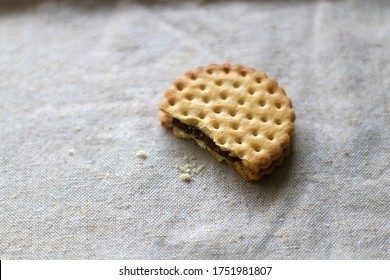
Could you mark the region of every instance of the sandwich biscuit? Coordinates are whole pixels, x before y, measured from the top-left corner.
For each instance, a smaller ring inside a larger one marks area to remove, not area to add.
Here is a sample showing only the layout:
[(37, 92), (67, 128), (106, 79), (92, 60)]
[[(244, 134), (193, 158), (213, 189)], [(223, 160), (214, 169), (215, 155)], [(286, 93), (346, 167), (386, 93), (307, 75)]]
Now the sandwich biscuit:
[(291, 100), (286, 96), (285, 92), (274, 79), (270, 79), (265, 73), (259, 72), (252, 68), (246, 68), (240, 65), (222, 64), (212, 64), (206, 67), (199, 67), (191, 71), (186, 72), (183, 76), (174, 81), (166, 91), (160, 105), (160, 121), (162, 126), (166, 128), (172, 128), (175, 136), (194, 139), (200, 146), (207, 149), (220, 161), (225, 161), (239, 172), (241, 176), (248, 180), (259, 180), (263, 175), (271, 173), (275, 166), (280, 165), (290, 150), (295, 118)]

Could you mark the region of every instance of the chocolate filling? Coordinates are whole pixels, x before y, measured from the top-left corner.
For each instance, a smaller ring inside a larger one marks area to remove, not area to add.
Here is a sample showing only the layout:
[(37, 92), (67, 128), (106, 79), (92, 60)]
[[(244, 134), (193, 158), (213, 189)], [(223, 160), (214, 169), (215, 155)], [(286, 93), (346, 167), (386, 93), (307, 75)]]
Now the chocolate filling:
[(223, 150), (215, 144), (211, 138), (206, 135), (200, 130), (192, 126), (190, 126), (182, 122), (177, 119), (173, 118), (172, 125), (181, 130), (187, 134), (192, 135), (194, 138), (199, 140), (203, 142), (209, 149), (230, 161), (233, 162), (241, 161), (240, 158), (231, 156), (230, 157), (229, 152)]

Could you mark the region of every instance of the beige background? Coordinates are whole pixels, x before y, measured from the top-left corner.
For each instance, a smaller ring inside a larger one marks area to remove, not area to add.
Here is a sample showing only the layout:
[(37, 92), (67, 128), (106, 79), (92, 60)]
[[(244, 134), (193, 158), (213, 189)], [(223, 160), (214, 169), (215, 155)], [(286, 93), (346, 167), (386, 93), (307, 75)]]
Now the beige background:
[[(390, 259), (390, 253), (390, 100), (390, 3), (386, 1), (179, 1), (175, 2), (139, 1), (0, 1), (0, 259), (263, 259)], [(222, 62), (240, 63), (266, 72), (279, 81), (293, 101), (297, 117), (292, 156), (270, 176), (258, 183), (246, 183), (236, 173), (191, 142), (175, 138), (159, 126), (157, 107), (163, 92), (172, 80), (188, 69), (201, 65)], [(193, 165), (206, 167), (189, 183), (182, 182), (175, 165), (185, 165), (185, 157), (192, 157)], [(149, 156), (144, 161), (135, 155), (142, 148)]]

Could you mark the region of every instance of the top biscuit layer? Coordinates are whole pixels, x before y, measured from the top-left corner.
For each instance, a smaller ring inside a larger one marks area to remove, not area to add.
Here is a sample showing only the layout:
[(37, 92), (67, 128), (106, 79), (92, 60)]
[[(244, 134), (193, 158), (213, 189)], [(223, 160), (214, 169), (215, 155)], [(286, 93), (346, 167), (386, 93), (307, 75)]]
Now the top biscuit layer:
[(273, 161), (281, 157), (284, 149), (290, 145), (295, 116), (292, 106), (291, 100), (287, 97), (283, 88), (279, 87), (276, 81), (267, 77), (265, 73), (259, 72), (252, 68), (245, 68), (240, 65), (223, 64), (219, 65), (213, 64), (206, 67), (199, 67), (192, 71), (187, 72), (173, 83), (166, 91), (160, 105), (161, 114), (160, 119), (163, 127), (171, 127), (173, 117), (186, 124), (198, 128), (213, 140), (222, 150), (229, 151), (231, 156), (240, 158), (244, 166), (256, 172), (270, 166)]

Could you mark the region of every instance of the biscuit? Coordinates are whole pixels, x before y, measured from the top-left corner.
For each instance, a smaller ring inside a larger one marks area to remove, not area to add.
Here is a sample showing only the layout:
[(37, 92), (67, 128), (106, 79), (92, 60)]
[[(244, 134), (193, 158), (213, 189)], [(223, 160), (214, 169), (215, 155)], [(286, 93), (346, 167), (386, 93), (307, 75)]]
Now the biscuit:
[(248, 180), (259, 180), (263, 175), (271, 173), (274, 168), (282, 163), (284, 157), (289, 153), (294, 126), (295, 114), (292, 108), (292, 102), (286, 95), (284, 89), (278, 86), (276, 81), (267, 77), (265, 73), (259, 72), (252, 68), (246, 68), (240, 65), (222, 64), (212, 64), (206, 67), (199, 67), (194, 70), (186, 72), (183, 76), (174, 81), (166, 91), (160, 105), (160, 121), (162, 126), (166, 128), (173, 127), (174, 136), (185, 138), (193, 138), (199, 145), (208, 150), (220, 161), (225, 161), (239, 172), (241, 176)]

